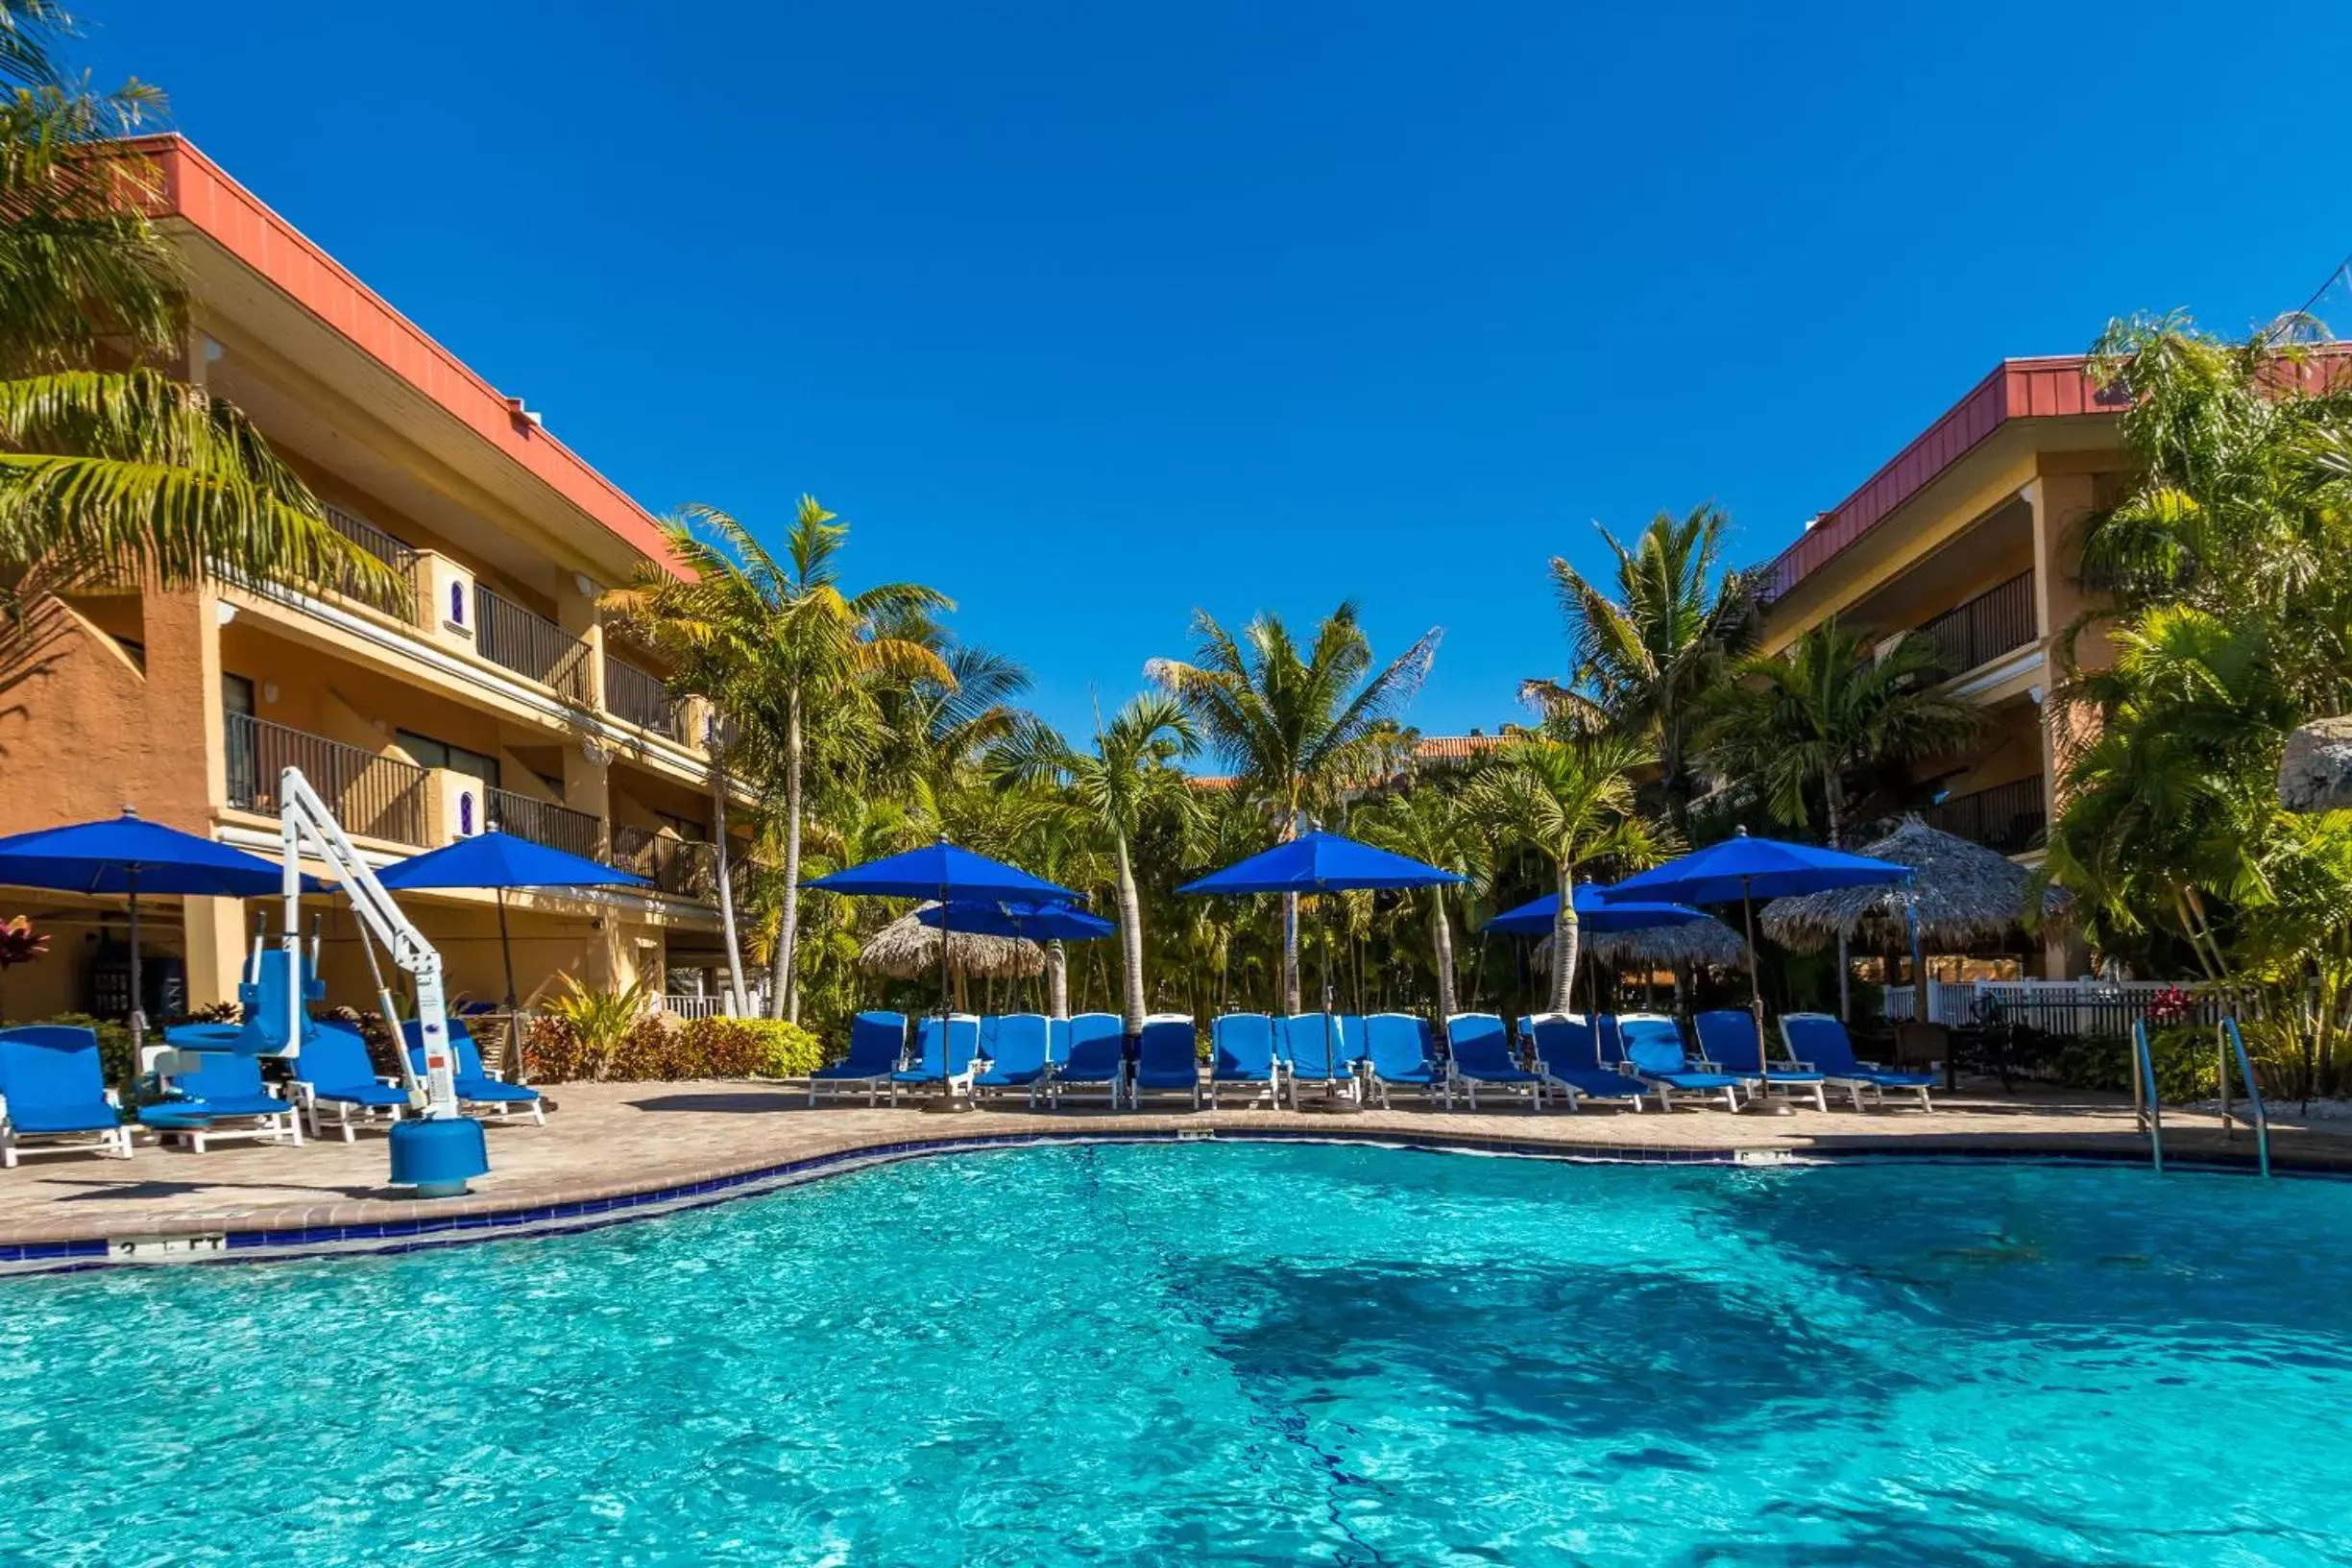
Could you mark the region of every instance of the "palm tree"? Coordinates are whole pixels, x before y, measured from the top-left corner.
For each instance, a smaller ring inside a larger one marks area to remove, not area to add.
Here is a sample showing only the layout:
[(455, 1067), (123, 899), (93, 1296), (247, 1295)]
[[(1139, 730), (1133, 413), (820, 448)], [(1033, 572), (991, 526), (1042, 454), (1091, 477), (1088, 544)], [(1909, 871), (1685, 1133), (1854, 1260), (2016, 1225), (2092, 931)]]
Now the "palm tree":
[[(1371, 803), (1357, 813), (1353, 825), (1364, 841), (1476, 880), (1485, 874), (1488, 837), (1468, 807), (1466, 796), (1431, 785), (1420, 785)], [(1434, 885), (1421, 890), (1429, 931), (1440, 1018), (1452, 1016), (1458, 1009), (1452, 931), (1444, 886)]]
[(1126, 1028), (1140, 1034), (1147, 1010), (1141, 905), (1130, 847), (1148, 820), (1156, 817), (1185, 819), (1195, 810), (1188, 784), (1175, 763), (1198, 754), (1198, 737), (1181, 705), (1164, 695), (1143, 694), (1131, 699), (1097, 735), (1092, 754), (1077, 752), (1052, 727), (1031, 718), (993, 752), (989, 768), (1001, 786), (1048, 781), (1066, 788), (1110, 844), (1115, 868), (1125, 991)]
[[(1734, 679), (1711, 699), (1706, 743), (1718, 777), (1754, 781), (1774, 819), (1794, 828), (1809, 827), (1813, 799), (1822, 801), (1828, 844), (1841, 849), (1857, 788), (1881, 769), (1953, 751), (1976, 736), (1985, 721), (1982, 710), (1940, 687), (1951, 668), (1944, 649), (1924, 636), (1909, 632), (1883, 645), (1868, 631), (1831, 617), (1809, 628), (1778, 655), (1746, 659), (1734, 666)], [(1841, 932), (1838, 947), (1840, 1016), (1850, 1013), (1849, 939)]]
[(1632, 871), (1656, 862), (1674, 841), (1670, 831), (1661, 833), (1639, 814), (1632, 774), (1647, 760), (1646, 748), (1626, 736), (1575, 735), (1557, 732), (1515, 739), (1470, 786), (1466, 805), (1505, 841), (1532, 849), (1552, 864), (1559, 902), (1553, 931), (1550, 1011), (1569, 1011), (1581, 931), (1573, 896), (1579, 871), (1596, 861), (1611, 860)]
[[(43, 603), (99, 577), (180, 590), (227, 576), (328, 588), (391, 606), (407, 589), (397, 573), (330, 527), (317, 499), (235, 408), (152, 367), (185, 353), (186, 299), (176, 253), (147, 214), (156, 188), (152, 169), (113, 143), (161, 109), (160, 95), (139, 82), (102, 95), (58, 66), (54, 53), (77, 35), (72, 19), (51, 0), (0, 0), (0, 683), (23, 678)], [(103, 356), (127, 356), (126, 369), (92, 369)]]
[(1576, 676), (1569, 684), (1535, 679), (1521, 684), (1520, 697), (1562, 720), (1576, 715), (1645, 737), (1656, 745), (1663, 798), (1673, 826), (1686, 833), (1693, 789), (1692, 743), (1703, 702), (1722, 682), (1727, 665), (1747, 646), (1755, 602), (1747, 578), (1723, 567), (1730, 524), (1728, 516), (1712, 505), (1700, 505), (1680, 519), (1661, 511), (1630, 549), (1603, 528), (1600, 535), (1615, 558), (1613, 597), (1560, 557), (1549, 567), (1572, 636)]
[[(672, 558), (691, 575), (684, 581), (649, 566), (635, 586), (610, 596), (608, 602), (638, 620), (692, 689), (721, 705), (762, 754), (773, 760), (783, 777), (784, 843), (779, 925), (771, 964), (770, 1016), (792, 1018), (805, 785), (812, 717), (834, 719), (841, 706), (872, 698), (862, 682), (875, 676), (953, 684), (952, 671), (929, 646), (878, 631), (902, 617), (954, 607), (944, 595), (920, 585), (893, 582), (849, 595), (841, 590), (834, 561), (848, 533), (812, 496), (803, 495), (780, 562), (739, 520), (715, 507), (693, 506), (665, 528)], [(723, 758), (714, 752), (714, 808), (723, 811)], [(738, 961), (731, 909), (722, 891), (722, 918), (730, 928), (730, 961)]]
[[(1191, 662), (1152, 659), (1145, 675), (1182, 702), (1201, 735), (1234, 770), (1238, 785), (1273, 813), (1280, 839), (1293, 839), (1306, 825), (1310, 811), (1336, 803), (1345, 788), (1364, 786), (1394, 769), (1403, 746), (1394, 720), (1427, 674), (1443, 631), (1433, 628), (1396, 659), (1377, 669), (1354, 602), (1345, 601), (1320, 624), (1312, 644), (1303, 653), (1279, 616), (1261, 613), (1235, 638), (1203, 611), (1194, 616), (1198, 647)], [(1297, 896), (1284, 896), (1283, 995), (1288, 1011), (1299, 1010)]]

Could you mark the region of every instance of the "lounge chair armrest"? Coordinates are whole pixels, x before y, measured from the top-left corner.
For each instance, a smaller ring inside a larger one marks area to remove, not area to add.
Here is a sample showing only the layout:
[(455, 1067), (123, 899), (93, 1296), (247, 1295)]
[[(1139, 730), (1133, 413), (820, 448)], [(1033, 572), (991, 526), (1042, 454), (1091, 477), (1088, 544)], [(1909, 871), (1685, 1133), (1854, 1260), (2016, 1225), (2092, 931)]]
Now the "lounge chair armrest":
[[(104, 1090), (104, 1098), (109, 1105), (119, 1111), (122, 1107), (120, 1090), (114, 1087), (109, 1087)], [(5, 1114), (5, 1096), (0, 1096), (0, 1114)]]
[(1812, 1061), (1790, 1059), (1777, 1065), (1784, 1069), (1802, 1072), (1817, 1072), (1820, 1071)]
[(295, 1103), (307, 1107), (316, 1101), (316, 1086), (307, 1080), (296, 1079), (292, 1083)]

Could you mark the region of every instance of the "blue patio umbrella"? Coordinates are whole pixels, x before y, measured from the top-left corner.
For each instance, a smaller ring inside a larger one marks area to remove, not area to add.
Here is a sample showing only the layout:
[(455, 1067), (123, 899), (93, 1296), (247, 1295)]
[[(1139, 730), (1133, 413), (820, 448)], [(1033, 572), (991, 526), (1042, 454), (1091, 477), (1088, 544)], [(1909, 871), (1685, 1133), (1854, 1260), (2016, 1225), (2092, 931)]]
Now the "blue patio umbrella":
[(144, 1032), (138, 897), (141, 893), (240, 898), (270, 895), (282, 888), (279, 865), (207, 838), (139, 818), (127, 805), (118, 817), (0, 837), (0, 884), (96, 895), (123, 894), (128, 898), (133, 1058), (126, 1091), (135, 1089)]
[[(960, 905), (972, 904), (1082, 904), (1086, 896), (956, 845), (943, 835), (931, 844), (805, 881), (804, 886), (849, 896), (895, 897), (930, 900), (939, 905), (936, 922), (926, 922), (942, 931), (940, 961), (940, 1019), (944, 1044), (951, 1005), (947, 937), (959, 928), (955, 913)], [(925, 1105), (928, 1110), (949, 1112), (964, 1109), (943, 1071), (939, 1098)], [(951, 1064), (943, 1054), (943, 1068)]]
[(377, 873), (377, 881), (388, 890), (476, 888), (495, 890), (506, 989), (509, 1040), (507, 1070), (520, 1073), (521, 1028), (505, 896), (507, 889), (652, 886), (646, 878), (512, 834), (492, 831), (458, 839), (447, 846), (398, 861)]
[[(1821, 847), (1749, 836), (1743, 828), (1735, 835), (1613, 884), (1604, 895), (1608, 901), (1655, 899), (1696, 904), (1740, 902), (1748, 949), (1754, 1020), (1760, 1051), (1764, 1025), (1753, 918), (1753, 900), (1826, 891), (1839, 888), (1908, 881), (1909, 868), (1899, 863)], [(1754, 1103), (1757, 1108), (1770, 1108), (1761, 1095)]]
[(917, 911), (917, 922), (935, 929), (952, 921), (955, 931), (1027, 939), (1048, 944), (1048, 1012), (1056, 1019), (1066, 1015), (1066, 977), (1059, 942), (1102, 939), (1116, 933), (1113, 922), (1057, 902), (1002, 901), (958, 901), (951, 905), (928, 905)]
[[(1467, 880), (1458, 874), (1325, 832), (1313, 831), (1179, 887), (1179, 895), (1324, 894), (1352, 890), (1404, 889), (1463, 882)], [(1336, 1047), (1329, 968), (1325, 966), (1323, 1004), (1326, 1037), (1324, 1111), (1359, 1111), (1361, 1104), (1337, 1098), (1335, 1068)]]

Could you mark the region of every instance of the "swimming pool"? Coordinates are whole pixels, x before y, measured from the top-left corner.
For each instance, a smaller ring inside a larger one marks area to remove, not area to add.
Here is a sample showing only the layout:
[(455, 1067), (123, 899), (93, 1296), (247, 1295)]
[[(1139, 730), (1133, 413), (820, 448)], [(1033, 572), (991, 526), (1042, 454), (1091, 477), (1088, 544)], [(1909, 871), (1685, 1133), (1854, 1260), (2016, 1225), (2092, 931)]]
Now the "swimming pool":
[(1779, 1170), (1572, 1165), (1346, 1146), (1224, 1144), (1043, 1147), (912, 1161), (644, 1224), (395, 1256), (66, 1275), (0, 1283), (0, 1561), (1063, 1563), (1101, 1561), (1491, 1563), (1885, 1562), (2287, 1564), (2352, 1561), (2340, 1412), (2352, 1406), (2352, 1186), (2096, 1169), (1880, 1164)]

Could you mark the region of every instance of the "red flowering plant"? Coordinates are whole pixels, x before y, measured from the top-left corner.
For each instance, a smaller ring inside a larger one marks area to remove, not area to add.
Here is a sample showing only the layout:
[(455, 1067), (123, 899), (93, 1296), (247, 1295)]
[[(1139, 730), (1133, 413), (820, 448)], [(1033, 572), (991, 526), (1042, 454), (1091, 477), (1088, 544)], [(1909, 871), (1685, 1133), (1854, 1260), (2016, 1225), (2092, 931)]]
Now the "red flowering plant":
[(2147, 1017), (2150, 1025), (2156, 1026), (2174, 1026), (2190, 1022), (2194, 1004), (2191, 995), (2180, 985), (2170, 985), (2158, 992), (2150, 999)]
[[(11, 968), (33, 962), (46, 955), (50, 940), (48, 935), (35, 930), (28, 917), (20, 914), (0, 925), (0, 977)], [(0, 1021), (7, 1017), (4, 1002), (0, 1002)]]

